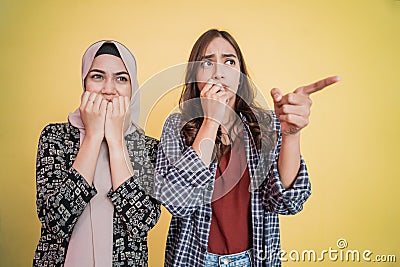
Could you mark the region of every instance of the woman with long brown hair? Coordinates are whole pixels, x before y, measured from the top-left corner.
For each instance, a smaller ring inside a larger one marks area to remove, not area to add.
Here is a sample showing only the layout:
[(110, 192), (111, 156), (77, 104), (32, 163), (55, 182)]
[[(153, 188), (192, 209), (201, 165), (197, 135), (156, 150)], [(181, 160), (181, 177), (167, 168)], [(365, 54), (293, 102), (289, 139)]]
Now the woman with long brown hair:
[(337, 81), (339, 77), (330, 77), (313, 84), (296, 89), (293, 93), (282, 95), (278, 89), (271, 90), (275, 112), (266, 110), (255, 103), (255, 88), (249, 77), (243, 56), (237, 43), (228, 32), (212, 29), (201, 35), (194, 45), (189, 58), (183, 91), (180, 100), (181, 113), (170, 115), (164, 126), (159, 146), (155, 175), (155, 196), (171, 212), (172, 216), (167, 242), (165, 266), (280, 266), (280, 239), (278, 214), (294, 214), (300, 211), (304, 203), (311, 194), (310, 184), (305, 164), (300, 155), (300, 130), (308, 124), (311, 102), (309, 95)]

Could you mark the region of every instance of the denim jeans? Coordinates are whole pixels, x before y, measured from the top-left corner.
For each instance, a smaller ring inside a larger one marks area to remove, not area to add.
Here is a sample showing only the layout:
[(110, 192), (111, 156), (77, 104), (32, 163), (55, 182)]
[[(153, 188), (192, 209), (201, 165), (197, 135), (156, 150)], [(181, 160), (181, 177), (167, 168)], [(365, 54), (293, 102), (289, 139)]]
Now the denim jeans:
[(253, 266), (252, 261), (252, 249), (239, 253), (226, 255), (219, 255), (207, 252), (206, 260), (205, 263), (205, 267), (251, 267)]

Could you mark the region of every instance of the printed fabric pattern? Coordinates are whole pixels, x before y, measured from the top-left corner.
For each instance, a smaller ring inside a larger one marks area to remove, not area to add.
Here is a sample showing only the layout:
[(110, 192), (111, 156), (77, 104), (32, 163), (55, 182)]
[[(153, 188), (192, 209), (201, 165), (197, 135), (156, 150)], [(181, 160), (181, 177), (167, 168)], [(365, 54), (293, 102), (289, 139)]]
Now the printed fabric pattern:
[[(79, 130), (68, 123), (59, 123), (46, 126), (41, 134), (38, 147), (36, 171), (37, 199), (37, 214), (42, 225), (40, 238), (34, 255), (33, 266), (62, 267), (64, 263), (69, 241), (75, 224), (88, 203), (97, 192), (95, 187), (89, 185), (86, 181), (72, 166), (79, 149)], [(147, 233), (158, 221), (160, 214), (160, 207), (157, 201), (147, 193), (153, 191), (154, 173), (154, 167), (156, 160), (158, 141), (136, 131), (124, 137), (134, 172), (132, 176), (114, 191), (110, 190), (108, 197), (114, 206), (113, 225), (113, 267), (128, 266), (147, 266), (148, 255), (147, 240)]]

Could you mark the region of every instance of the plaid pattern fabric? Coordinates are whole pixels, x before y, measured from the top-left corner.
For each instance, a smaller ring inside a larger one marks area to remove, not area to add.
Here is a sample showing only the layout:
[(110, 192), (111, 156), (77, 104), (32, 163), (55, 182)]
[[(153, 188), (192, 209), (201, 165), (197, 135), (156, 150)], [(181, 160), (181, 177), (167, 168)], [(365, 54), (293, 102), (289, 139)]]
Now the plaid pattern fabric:
[[(79, 130), (68, 123), (47, 125), (41, 134), (38, 148), (36, 172), (37, 196), (36, 200), (38, 217), (42, 225), (40, 238), (34, 255), (33, 266), (62, 267), (64, 263), (69, 241), (75, 224), (89, 202), (97, 192), (94, 186), (90, 186), (82, 176), (72, 166), (79, 149)], [(108, 196), (114, 206), (113, 225), (113, 267), (126, 266), (147, 266), (148, 251), (147, 246), (147, 233), (155, 224), (158, 220), (160, 215), (160, 208), (158, 202), (147, 194), (148, 187), (153, 188), (154, 167), (158, 141), (136, 131), (125, 137), (128, 151), (135, 174), (114, 191), (109, 191)]]
[[(159, 146), (155, 174), (155, 197), (169, 210), (172, 215), (166, 246), (165, 263), (166, 267), (204, 266), (208, 244), (208, 240), (212, 214), (211, 201), (217, 164), (213, 162), (207, 168), (192, 148), (186, 146), (181, 132), (182, 122), (180, 114), (171, 114), (165, 123)], [(300, 211), (304, 203), (311, 194), (311, 188), (304, 160), (301, 158), (300, 168), (296, 179), (291, 188), (285, 189), (281, 183), (277, 167), (277, 159), (279, 154), (281, 142), (280, 124), (273, 111), (263, 114), (267, 117), (273, 118), (273, 126), (279, 135), (275, 150), (269, 153), (273, 160), (267, 169), (262, 167), (265, 161), (256, 148), (244, 118), (244, 138), (247, 161), (252, 184), (251, 197), (251, 212), (252, 218), (254, 267), (281, 266), (280, 255), (280, 239), (278, 214), (294, 214)], [(262, 183), (256, 182), (262, 179)]]

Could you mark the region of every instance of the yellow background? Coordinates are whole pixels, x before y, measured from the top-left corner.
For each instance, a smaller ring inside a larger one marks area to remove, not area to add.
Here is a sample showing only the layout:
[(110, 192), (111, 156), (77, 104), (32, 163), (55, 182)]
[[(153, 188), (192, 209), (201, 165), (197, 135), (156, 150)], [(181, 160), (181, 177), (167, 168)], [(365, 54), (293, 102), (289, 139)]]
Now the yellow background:
[[(399, 155), (400, 45), (400, 0), (339, 0), (331, 1), (309, 0), (277, 1), (112, 1), (40, 1), (0, 0), (0, 69), (2, 102), (0, 106), (1, 121), (0, 200), (0, 266), (30, 266), (39, 235), (40, 225), (36, 215), (35, 196), (35, 161), (38, 137), (42, 128), (48, 123), (65, 121), (68, 113), (78, 107), (81, 92), (80, 75), (80, 63), (83, 52), (92, 43), (101, 39), (117, 39), (131, 49), (137, 58), (139, 83), (142, 84), (153, 75), (170, 66), (185, 62), (193, 44), (200, 34), (212, 27), (228, 30), (239, 42), (253, 78), (271, 104), (268, 90), (277, 86), (287, 93), (300, 85), (307, 84), (329, 75), (339, 74), (343, 78), (341, 82), (313, 96), (311, 123), (302, 133), (302, 153), (307, 162), (312, 182), (313, 194), (300, 214), (281, 218), (282, 247), (287, 251), (309, 249), (320, 251), (331, 248), (335, 249), (338, 238), (346, 238), (349, 249), (370, 250), (375, 254), (393, 254), (397, 256), (397, 263), (350, 263), (325, 261), (317, 263), (287, 262), (283, 266), (396, 266), (400, 261)], [(162, 218), (149, 236), (150, 266), (162, 266), (169, 216), (164, 209)], [(163, 114), (153, 115), (146, 133), (158, 138), (167, 112), (177, 101), (177, 93), (167, 95), (167, 104), (158, 110)], [(156, 92), (147, 91), (147, 97), (157, 97)]]

